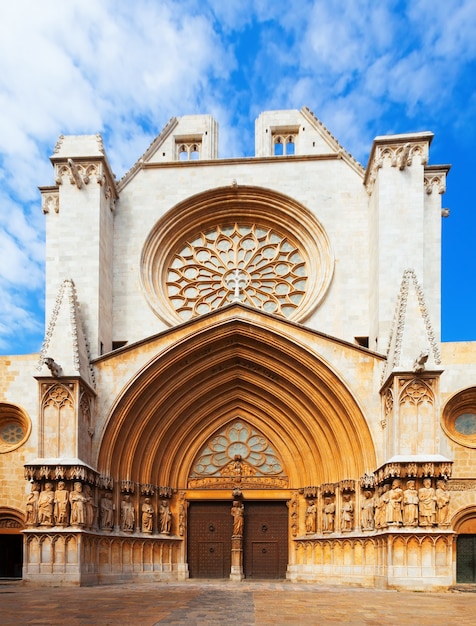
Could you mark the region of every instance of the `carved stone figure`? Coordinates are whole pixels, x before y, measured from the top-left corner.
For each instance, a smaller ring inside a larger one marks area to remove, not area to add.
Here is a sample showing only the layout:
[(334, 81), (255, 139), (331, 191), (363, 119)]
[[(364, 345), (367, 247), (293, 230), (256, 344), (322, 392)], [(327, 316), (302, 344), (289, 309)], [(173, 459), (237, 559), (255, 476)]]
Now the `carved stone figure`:
[(388, 500), (386, 504), (386, 525), (402, 525), (403, 521), (402, 516), (402, 509), (403, 491), (400, 486), (400, 481), (396, 479), (393, 480), (391, 488), (388, 492)]
[(415, 487), (415, 480), (409, 480), (406, 484), (407, 488), (403, 491), (403, 498), (402, 502), (403, 506), (403, 525), (413, 527), (418, 526), (418, 504), (419, 502), (418, 493)]
[(443, 526), (447, 526), (450, 524), (449, 517), (449, 509), (450, 495), (447, 491), (446, 486), (446, 482), (443, 480), (437, 480), (437, 487), (435, 492), (436, 500), (436, 520), (437, 524)]
[(351, 531), (353, 528), (354, 511), (354, 507), (353, 502), (349, 494), (344, 494), (343, 499), (341, 510), (341, 531)]
[(172, 517), (169, 506), (168, 501), (165, 500), (161, 501), (159, 514), (160, 518), (160, 534), (170, 534), (171, 525), (171, 521)]
[(153, 527), (153, 514), (154, 512), (153, 507), (151, 504), (150, 498), (145, 498), (145, 499), (142, 505), (142, 513), (141, 526), (142, 532), (147, 533), (152, 533)]
[(53, 485), (49, 482), (47, 482), (43, 491), (40, 493), (38, 501), (38, 520), (40, 525), (45, 526), (53, 526), (54, 522), (53, 514), (54, 498)]
[(387, 506), (389, 499), (389, 495), (390, 485), (385, 483), (381, 489), (376, 509), (376, 528), (384, 528), (386, 525), (386, 512)]
[(135, 514), (134, 507), (129, 495), (125, 495), (121, 503), (121, 530), (128, 532), (132, 532), (134, 529), (135, 518)]
[(234, 501), (231, 511), (231, 515), (233, 516), (233, 536), (239, 537), (243, 537), (244, 523), (244, 504), (238, 501)]
[(112, 498), (112, 494), (110, 492), (106, 492), (102, 497), (100, 503), (100, 525), (101, 529), (106, 530), (110, 530), (113, 528), (114, 506)]
[(26, 511), (26, 526), (37, 526), (39, 522), (38, 519), (38, 509), (39, 491), (40, 487), (38, 483), (31, 483), (31, 493), (27, 496)]
[(426, 477), (423, 481), (423, 487), (420, 488), (418, 492), (419, 500), (419, 522), (420, 526), (433, 526), (436, 522), (436, 496), (434, 488), (431, 485), (431, 479)]
[(336, 509), (335, 504), (329, 496), (324, 499), (323, 516), (323, 532), (333, 532), (335, 523), (335, 511)]
[(314, 501), (310, 500), (306, 509), (305, 525), (307, 534), (315, 534), (317, 529), (317, 507)]
[(83, 492), (83, 487), (81, 482), (77, 481), (74, 485), (69, 497), (70, 499), (71, 511), (70, 524), (76, 526), (85, 526), (86, 522), (86, 506), (87, 498)]
[(85, 485), (84, 490), (86, 499), (85, 506), (85, 524), (87, 528), (92, 528), (94, 523), (94, 501), (92, 493), (91, 486), (89, 485)]
[(361, 505), (362, 512), (361, 515), (361, 524), (362, 530), (374, 530), (375, 524), (375, 501), (371, 491), (367, 490), (363, 493), (364, 499)]
[(61, 526), (68, 526), (69, 522), (69, 493), (66, 489), (64, 481), (60, 481), (57, 486), (55, 493), (54, 500), (54, 512), (55, 524)]

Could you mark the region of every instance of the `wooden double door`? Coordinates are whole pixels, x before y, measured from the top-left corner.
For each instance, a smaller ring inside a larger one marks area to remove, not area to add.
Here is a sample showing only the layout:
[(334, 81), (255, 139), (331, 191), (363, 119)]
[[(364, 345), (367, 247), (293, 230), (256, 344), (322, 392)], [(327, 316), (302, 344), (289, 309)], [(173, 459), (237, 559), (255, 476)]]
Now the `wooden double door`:
[[(246, 579), (285, 579), (288, 559), (288, 515), (286, 503), (281, 501), (244, 501), (243, 572)], [(188, 520), (188, 561), (190, 578), (228, 578), (231, 570), (231, 559), (233, 524), (231, 513), (232, 502), (190, 502)]]

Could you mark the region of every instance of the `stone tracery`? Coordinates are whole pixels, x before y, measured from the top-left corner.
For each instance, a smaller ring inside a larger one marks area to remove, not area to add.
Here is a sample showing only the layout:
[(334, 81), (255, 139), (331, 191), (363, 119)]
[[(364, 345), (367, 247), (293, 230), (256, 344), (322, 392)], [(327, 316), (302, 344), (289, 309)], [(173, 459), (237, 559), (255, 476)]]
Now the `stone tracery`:
[(225, 227), (219, 226), (196, 235), (193, 241), (187, 241), (174, 255), (167, 275), (167, 290), (169, 299), (178, 314), (184, 319), (208, 312), (229, 302), (240, 301), (257, 308), (287, 317), (295, 311), (303, 299), (307, 283), (307, 273), (306, 266), (297, 245), (286, 236), (271, 228), (236, 223)]

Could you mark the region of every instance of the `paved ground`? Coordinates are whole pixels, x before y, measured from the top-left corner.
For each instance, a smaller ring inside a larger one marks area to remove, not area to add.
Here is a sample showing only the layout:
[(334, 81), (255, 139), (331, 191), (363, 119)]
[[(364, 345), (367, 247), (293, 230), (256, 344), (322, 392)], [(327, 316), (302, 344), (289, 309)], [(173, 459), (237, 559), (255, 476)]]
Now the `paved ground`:
[(323, 626), (339, 624), (378, 626), (404, 625), (427, 626), (463, 626), (476, 624), (476, 593), (457, 591), (442, 593), (416, 593), (272, 582), (190, 581), (185, 582), (138, 585), (131, 584), (85, 588), (30, 588), (18, 583), (0, 582), (0, 625), (5, 626), (15, 625), (54, 626), (150, 626), (157, 625), (218, 626)]

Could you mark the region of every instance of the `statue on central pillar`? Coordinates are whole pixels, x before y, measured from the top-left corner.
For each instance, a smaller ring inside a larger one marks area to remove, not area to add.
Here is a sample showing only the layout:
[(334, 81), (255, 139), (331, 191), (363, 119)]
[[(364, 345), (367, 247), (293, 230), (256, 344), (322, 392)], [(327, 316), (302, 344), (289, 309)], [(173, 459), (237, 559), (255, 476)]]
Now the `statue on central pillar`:
[(233, 518), (232, 545), (231, 558), (231, 568), (230, 579), (236, 581), (240, 581), (244, 578), (243, 571), (243, 542), (244, 520), (244, 504), (240, 501), (234, 500), (231, 510), (231, 514)]

